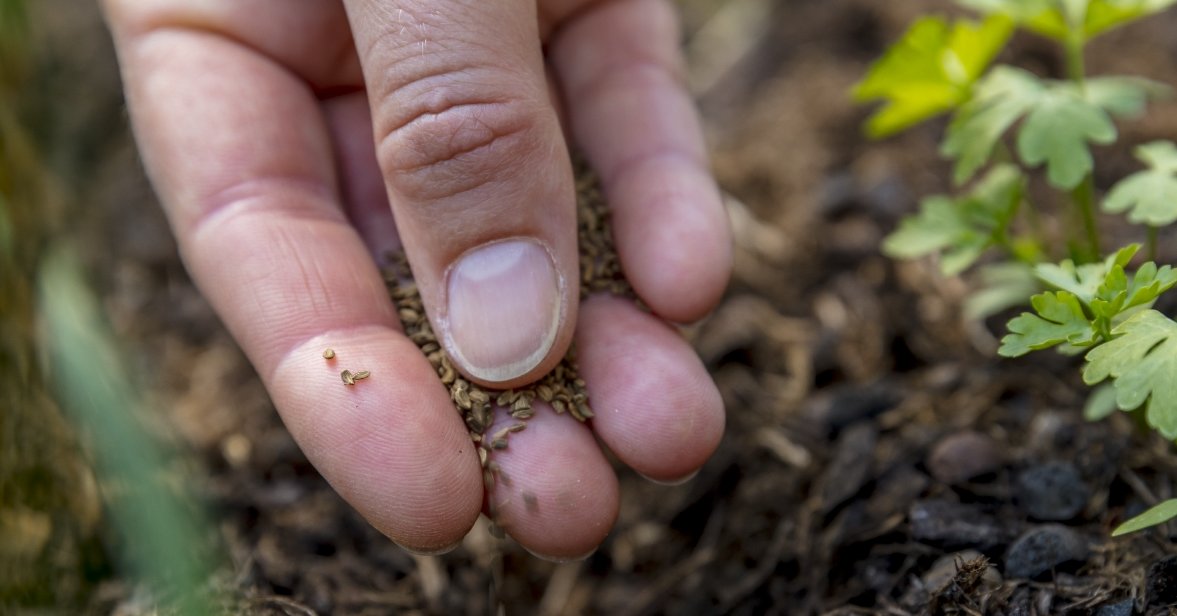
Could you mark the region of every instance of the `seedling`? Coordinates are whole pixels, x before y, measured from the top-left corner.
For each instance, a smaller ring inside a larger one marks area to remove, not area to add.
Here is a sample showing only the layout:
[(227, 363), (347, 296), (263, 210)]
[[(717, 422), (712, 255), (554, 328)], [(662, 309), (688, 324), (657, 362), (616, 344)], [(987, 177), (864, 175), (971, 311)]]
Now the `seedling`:
[[(1087, 73), (1084, 54), (1088, 42), (1101, 34), (1170, 8), (1177, 0), (955, 0), (980, 14), (980, 19), (921, 18), (872, 67), (853, 92), (858, 102), (883, 101), (882, 107), (866, 123), (867, 134), (880, 139), (940, 115), (951, 114), (940, 150), (953, 164), (953, 183), (962, 189), (958, 195), (932, 195), (883, 242), (884, 252), (897, 259), (935, 255), (945, 275), (958, 275), (975, 266), (984, 286), (964, 306), (969, 317), (983, 317), (1029, 302), (1031, 309), (1010, 321), (997, 353), (1008, 358), (1050, 348), (1084, 357), (1083, 381), (1095, 388), (1085, 412), (1094, 419), (1118, 410), (1135, 413), (1167, 439), (1177, 439), (1177, 322), (1151, 307), (1160, 295), (1177, 285), (1177, 270), (1156, 263), (1157, 229), (1177, 222), (1177, 145), (1164, 140), (1138, 146), (1135, 153), (1145, 167), (1101, 192), (1094, 182), (1092, 146), (1112, 144), (1118, 137), (1115, 119), (1141, 115), (1149, 101), (1168, 94), (1167, 86), (1136, 76), (1092, 76)], [(1066, 67), (1065, 78), (1047, 78), (1017, 67), (992, 63), (1018, 29), (1056, 42)], [(1128, 222), (1143, 226), (1144, 260), (1132, 266), (1143, 244), (1130, 244), (1106, 254), (1096, 219), (1096, 206), (1108, 213), (1125, 214)], [(1034, 182), (1046, 184), (1071, 220), (1064, 238), (1050, 238), (1040, 225), (1041, 192), (1028, 190)], [(1114, 534), (1136, 531), (1177, 517), (1177, 501), (1172, 499), (1123, 524)]]

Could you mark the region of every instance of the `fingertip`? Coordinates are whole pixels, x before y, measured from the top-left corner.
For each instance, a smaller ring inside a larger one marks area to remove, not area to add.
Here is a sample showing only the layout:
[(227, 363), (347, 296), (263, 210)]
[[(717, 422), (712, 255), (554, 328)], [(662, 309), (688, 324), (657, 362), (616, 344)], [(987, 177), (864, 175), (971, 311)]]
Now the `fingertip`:
[(582, 373), (590, 388), (590, 400), (596, 414), (593, 420), (594, 430), (615, 455), (641, 475), (660, 483), (677, 483), (689, 479), (716, 450), (724, 432), (725, 418), (722, 398), (702, 363), (683, 339), (655, 317), (637, 310), (629, 301), (609, 296), (594, 296), (584, 303), (578, 337), (578, 350)]
[[(361, 329), (328, 333), (295, 347), (266, 383), (276, 405), (292, 435), (324, 478), (372, 525), (402, 547), (418, 553), (438, 553), (455, 546), (472, 526), (481, 510), (482, 488), (475, 447), (434, 372), (415, 346), (396, 331), (382, 327), (366, 327)], [(370, 372), (368, 377), (347, 385), (339, 374), (344, 370)], [(332, 360), (323, 359), (323, 349), (330, 347), (336, 355)]]
[(641, 298), (660, 316), (672, 321), (684, 323), (701, 319), (718, 303), (727, 285), (732, 265), (732, 253), (729, 226), (718, 188), (698, 162), (679, 157), (667, 157), (648, 160), (618, 177), (609, 198), (628, 206), (614, 208), (617, 248), (628, 278)]
[(619, 489), (616, 476), (587, 427), (566, 414), (558, 415), (543, 403), (537, 403), (535, 416), (527, 422), (527, 428), (511, 435), (508, 448), (494, 452), (491, 459), (498, 466), (493, 489), (489, 492), (488, 506), (496, 523), (529, 552), (544, 559), (560, 562), (585, 558), (597, 548), (613, 527), (619, 510)]

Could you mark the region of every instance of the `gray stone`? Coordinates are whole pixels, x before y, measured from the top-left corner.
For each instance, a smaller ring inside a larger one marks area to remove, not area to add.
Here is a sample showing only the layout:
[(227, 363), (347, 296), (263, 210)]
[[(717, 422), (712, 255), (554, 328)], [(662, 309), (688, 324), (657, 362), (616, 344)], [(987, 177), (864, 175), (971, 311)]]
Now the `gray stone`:
[(946, 484), (957, 484), (987, 473), (994, 472), (1002, 466), (1002, 455), (996, 442), (986, 434), (971, 430), (966, 430), (951, 434), (939, 440), (932, 448), (926, 462), (929, 472), (939, 481)]
[(1070, 528), (1055, 523), (1032, 528), (1021, 535), (1009, 548), (1005, 557), (1005, 575), (1011, 578), (1035, 578), (1065, 563), (1087, 561), (1089, 550), (1087, 541)]
[(1022, 508), (1033, 518), (1045, 521), (1064, 521), (1073, 519), (1085, 508), (1091, 491), (1074, 465), (1068, 462), (1051, 462), (1032, 467), (1024, 471), (1018, 476), (1016, 488), (1017, 499)]

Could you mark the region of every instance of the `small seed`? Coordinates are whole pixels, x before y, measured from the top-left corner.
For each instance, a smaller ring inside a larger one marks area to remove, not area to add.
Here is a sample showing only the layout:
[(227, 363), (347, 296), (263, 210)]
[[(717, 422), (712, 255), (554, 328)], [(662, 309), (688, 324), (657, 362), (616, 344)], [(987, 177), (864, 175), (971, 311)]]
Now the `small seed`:
[(344, 384), (349, 385), (355, 385), (354, 377), (351, 371), (344, 369), (340, 375), (342, 380)]
[(512, 432), (511, 427), (505, 427), (496, 431), (492, 437), (492, 443), (499, 440), (505, 440), (508, 434)]
[(508, 444), (507, 440), (504, 438), (499, 438), (491, 440), (491, 448), (495, 450), (501, 450), (507, 448)]
[(363, 370), (353, 374), (353, 381), (357, 381), (365, 379), (369, 377), (371, 373), (367, 370)]
[(328, 348), (323, 351), (322, 356), (325, 359), (329, 360), (333, 359), (337, 356), (335, 352), (332, 348)]

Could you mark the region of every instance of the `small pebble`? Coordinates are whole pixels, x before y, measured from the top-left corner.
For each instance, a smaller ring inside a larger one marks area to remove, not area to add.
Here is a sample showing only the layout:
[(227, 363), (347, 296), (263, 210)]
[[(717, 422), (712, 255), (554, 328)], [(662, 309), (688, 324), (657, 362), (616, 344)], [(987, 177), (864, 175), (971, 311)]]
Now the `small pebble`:
[(1156, 607), (1177, 604), (1177, 556), (1170, 556), (1154, 562), (1148, 567), (1146, 578), (1146, 595), (1149, 605)]
[(1005, 559), (1005, 575), (1012, 578), (1034, 578), (1065, 563), (1086, 561), (1088, 554), (1088, 546), (1086, 540), (1069, 528), (1058, 524), (1049, 524), (1032, 528), (1021, 535), (1008, 549)]
[(916, 501), (909, 510), (910, 533), (915, 540), (951, 549), (971, 548), (984, 551), (1004, 544), (1013, 538), (1014, 529), (1000, 523), (993, 517), (977, 507), (936, 499)]
[(1134, 601), (1131, 599), (1123, 599), (1121, 600), (1109, 603), (1103, 605), (1096, 611), (1095, 616), (1131, 616), (1134, 612)]
[(984, 474), (994, 472), (1002, 466), (1001, 452), (996, 442), (986, 434), (971, 430), (967, 430), (948, 435), (934, 445), (927, 459), (927, 469), (940, 482), (951, 485), (961, 483)]
[(1059, 461), (1048, 463), (1032, 467), (1022, 472), (1018, 477), (1016, 485), (1016, 494), (1019, 504), (1031, 517), (1045, 521), (1065, 521), (1073, 519), (1084, 509), (1089, 498), (1090, 491), (1074, 464)]

